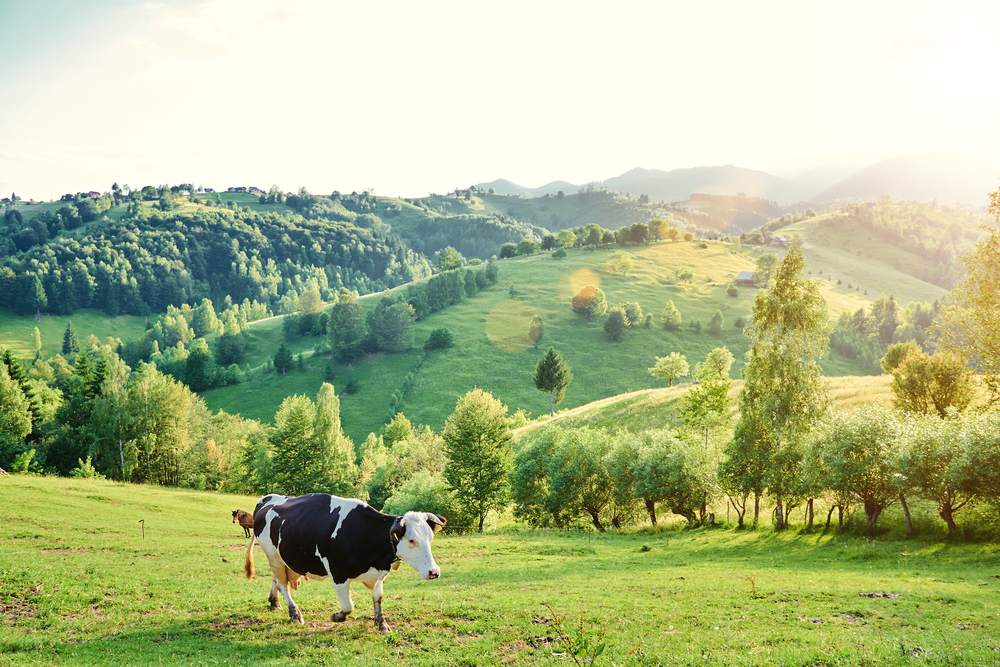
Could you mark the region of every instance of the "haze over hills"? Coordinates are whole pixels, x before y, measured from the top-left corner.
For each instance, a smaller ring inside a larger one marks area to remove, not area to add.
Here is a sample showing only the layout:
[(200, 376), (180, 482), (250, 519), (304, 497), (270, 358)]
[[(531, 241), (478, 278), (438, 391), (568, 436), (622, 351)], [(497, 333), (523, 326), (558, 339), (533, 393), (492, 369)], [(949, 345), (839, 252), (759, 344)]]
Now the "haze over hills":
[(884, 160), (867, 167), (810, 197), (811, 201), (831, 201), (849, 199), (873, 199), (884, 193), (899, 198), (922, 200), (936, 199), (943, 203), (959, 202), (974, 205), (985, 205), (988, 200), (988, 193), (996, 189), (1000, 178), (1000, 165), (967, 154), (954, 151), (928, 151), (921, 153)]
[[(818, 204), (849, 200), (873, 201), (883, 193), (896, 198), (926, 201), (936, 199), (941, 202), (978, 206), (988, 203), (987, 193), (996, 189), (1000, 179), (1000, 164), (966, 153), (940, 150), (882, 160), (856, 171), (843, 164), (831, 164), (804, 171), (791, 178), (785, 178), (762, 171), (733, 166), (706, 166), (669, 170), (636, 168), (618, 176), (590, 184), (636, 195), (645, 194), (655, 201), (687, 200), (694, 193), (733, 195), (742, 193), (775, 201), (785, 205), (806, 201)], [(478, 187), (491, 188), (501, 194), (536, 197), (562, 190), (568, 194), (582, 187), (559, 180), (538, 188), (528, 188), (503, 179), (482, 184)]]

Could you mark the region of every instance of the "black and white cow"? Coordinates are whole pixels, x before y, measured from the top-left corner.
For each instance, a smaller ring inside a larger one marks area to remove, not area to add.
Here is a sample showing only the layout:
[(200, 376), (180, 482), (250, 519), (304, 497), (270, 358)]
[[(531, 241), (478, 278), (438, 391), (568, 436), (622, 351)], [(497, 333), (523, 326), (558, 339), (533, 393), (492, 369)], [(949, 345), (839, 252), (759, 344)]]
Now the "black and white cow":
[(341, 609), (331, 617), (334, 622), (343, 622), (354, 609), (349, 590), (351, 581), (359, 581), (372, 591), (375, 622), (381, 632), (392, 632), (381, 611), (382, 581), (402, 561), (412, 566), (423, 579), (435, 579), (441, 574), (431, 552), (431, 542), (436, 531), (446, 524), (445, 518), (431, 513), (408, 512), (402, 517), (383, 514), (360, 500), (342, 498), (325, 494), (312, 494), (296, 497), (269, 494), (260, 498), (254, 511), (254, 528), (243, 567), (249, 581), (254, 574), (253, 551), (254, 540), (259, 542), (272, 572), (272, 583), (269, 599), (272, 609), (280, 609), (279, 591), (285, 598), (291, 620), (304, 624), (301, 612), (290, 596), (289, 589), (297, 589), (300, 579), (332, 579)]

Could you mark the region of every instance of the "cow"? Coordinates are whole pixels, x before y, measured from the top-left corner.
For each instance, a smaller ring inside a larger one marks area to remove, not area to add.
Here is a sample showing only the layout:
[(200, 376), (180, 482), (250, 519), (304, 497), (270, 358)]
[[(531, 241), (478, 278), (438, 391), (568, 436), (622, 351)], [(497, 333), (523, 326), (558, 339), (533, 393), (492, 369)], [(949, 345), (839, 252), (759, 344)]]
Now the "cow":
[(249, 539), (254, 523), (253, 515), (242, 510), (233, 510), (232, 517), (233, 515), (233, 523), (238, 523), (245, 531), (245, 537)]
[(382, 580), (403, 561), (416, 569), (422, 579), (438, 579), (440, 572), (431, 552), (431, 542), (436, 532), (446, 524), (446, 519), (436, 514), (410, 511), (401, 517), (381, 513), (360, 500), (315, 493), (296, 497), (269, 494), (260, 498), (254, 511), (254, 525), (243, 568), (249, 581), (254, 575), (253, 542), (258, 541), (267, 559), (272, 575), (269, 603), (272, 610), (280, 609), (279, 591), (286, 601), (290, 620), (304, 625), (303, 615), (290, 596), (302, 579), (332, 579), (341, 610), (332, 615), (333, 622), (343, 622), (354, 608), (349, 589), (351, 581), (359, 581), (371, 590), (374, 608), (374, 620), (379, 631), (389, 634), (392, 630), (382, 614)]

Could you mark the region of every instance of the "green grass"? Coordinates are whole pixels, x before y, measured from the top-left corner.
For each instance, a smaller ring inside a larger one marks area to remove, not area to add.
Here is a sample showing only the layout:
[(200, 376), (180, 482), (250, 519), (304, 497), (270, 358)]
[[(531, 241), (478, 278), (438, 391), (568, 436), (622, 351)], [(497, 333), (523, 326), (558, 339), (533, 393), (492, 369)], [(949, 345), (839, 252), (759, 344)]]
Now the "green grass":
[(6, 665), (58, 664), (275, 665), (566, 665), (550, 605), (570, 633), (582, 619), (585, 634), (593, 638), (606, 627), (607, 648), (598, 665), (995, 665), (1000, 647), (996, 631), (1000, 609), (1000, 549), (996, 544), (944, 542), (935, 528), (917, 522), (925, 536), (905, 541), (895, 535), (869, 540), (835, 532), (738, 531), (728, 528), (637, 530), (608, 534), (510, 530), (482, 535), (440, 535), (433, 545), (442, 578), (423, 582), (406, 564), (386, 579), (383, 607), (395, 634), (385, 637), (375, 630), (369, 593), (354, 585), (355, 612), (343, 625), (328, 620), (338, 608), (330, 582), (305, 582), (293, 594), (305, 617), (305, 626), (290, 623), (285, 612), (267, 610), (269, 579), (261, 552), (257, 550), (258, 577), (247, 583), (241, 571), (246, 542), (241, 529), (231, 523), (232, 509), (253, 509), (253, 498), (93, 481), (15, 476), (0, 481), (4, 521), (0, 523), (0, 662)]
[[(601, 267), (613, 250), (571, 250), (565, 260), (553, 260), (548, 253), (502, 260), (498, 284), (415, 324), (415, 348), (422, 347), (432, 330), (445, 325), (454, 335), (454, 348), (426, 353), (416, 349), (401, 354), (381, 355), (356, 361), (353, 367), (361, 390), (342, 401), (342, 421), (346, 433), (358, 444), (370, 432), (379, 432), (387, 419), (389, 400), (422, 353), (426, 355), (414, 388), (404, 399), (402, 410), (410, 420), (439, 430), (461, 396), (476, 387), (489, 391), (513, 412), (521, 407), (536, 417), (547, 413), (548, 398), (534, 387), (534, 367), (550, 345), (559, 350), (575, 374), (560, 409), (571, 409), (621, 394), (663, 386), (647, 372), (657, 357), (676, 351), (685, 354), (692, 368), (715, 347), (726, 345), (735, 356), (732, 377), (739, 377), (749, 341), (733, 324), (737, 317), (749, 315), (757, 289), (741, 288), (736, 299), (727, 295), (726, 286), (740, 270), (752, 269), (760, 249), (733, 255), (725, 243), (709, 241), (704, 249), (697, 243), (658, 243), (629, 249), (634, 267), (626, 277), (601, 275)], [(293, 371), (294, 378), (267, 377), (245, 384), (212, 390), (204, 395), (209, 406), (270, 422), (288, 387), (315, 397), (323, 378), (324, 361), (317, 359), (306, 372)], [(610, 305), (637, 300), (645, 312), (653, 315), (652, 327), (637, 326), (619, 343), (609, 341), (602, 322), (588, 322), (569, 307), (574, 291), (591, 281), (599, 281)], [(488, 336), (527, 326), (511, 314), (526, 306), (543, 317), (543, 336), (537, 345), (521, 349), (497, 349)], [(281, 343), (280, 317), (253, 324), (251, 330), (258, 341), (251, 355), (251, 367), (261, 364)], [(870, 304), (877, 294), (867, 298), (847, 289), (821, 283), (821, 293), (828, 302), (832, 318)], [(858, 375), (857, 365), (835, 353), (822, 361), (827, 376)], [(665, 331), (659, 319), (667, 300), (673, 301), (686, 323), (676, 332)], [(717, 309), (724, 314), (723, 332), (715, 337), (707, 333), (707, 324)], [(293, 352), (313, 347), (317, 340), (308, 336), (293, 343)], [(340, 365), (333, 384), (342, 391), (348, 370)], [(677, 283), (676, 272), (688, 268), (695, 276), (689, 283)], [(700, 320), (704, 332), (695, 335), (686, 325), (694, 319)], [(371, 309), (380, 296), (371, 294), (360, 302)], [(927, 291), (921, 300), (932, 300), (938, 289), (925, 284)], [(516, 300), (510, 300), (509, 286), (514, 285)]]
[(41, 322), (36, 322), (34, 315), (21, 316), (7, 309), (0, 309), (0, 346), (10, 349), (15, 356), (23, 360), (33, 359), (32, 336), (34, 328), (38, 326), (41, 336), (43, 357), (50, 357), (61, 352), (64, 333), (68, 322), (72, 322), (78, 341), (82, 346), (89, 335), (94, 335), (103, 343), (108, 336), (119, 338), (124, 342), (141, 338), (145, 330), (146, 317), (124, 315), (110, 318), (99, 311), (91, 309), (82, 309), (69, 316), (59, 316), (42, 313)]

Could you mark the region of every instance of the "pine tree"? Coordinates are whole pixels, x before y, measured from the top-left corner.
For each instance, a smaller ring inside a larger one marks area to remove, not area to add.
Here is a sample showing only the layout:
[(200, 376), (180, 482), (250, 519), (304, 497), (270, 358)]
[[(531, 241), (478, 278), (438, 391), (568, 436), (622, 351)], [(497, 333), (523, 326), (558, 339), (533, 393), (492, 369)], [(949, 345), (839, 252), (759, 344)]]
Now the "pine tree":
[(559, 352), (550, 346), (545, 356), (536, 365), (534, 376), (536, 387), (541, 391), (550, 395), (550, 416), (554, 416), (554, 404), (558, 404), (563, 400), (566, 388), (573, 378), (572, 371)]
[(675, 331), (681, 326), (682, 322), (681, 314), (675, 306), (672, 300), (667, 302), (662, 314), (661, 320), (668, 331)]
[(71, 322), (68, 322), (64, 334), (62, 348), (62, 353), (64, 357), (75, 354), (79, 351), (79, 345), (76, 334)]
[(286, 371), (292, 367), (294, 360), (293, 355), (283, 342), (273, 358), (274, 368), (283, 375), (284, 375)]

